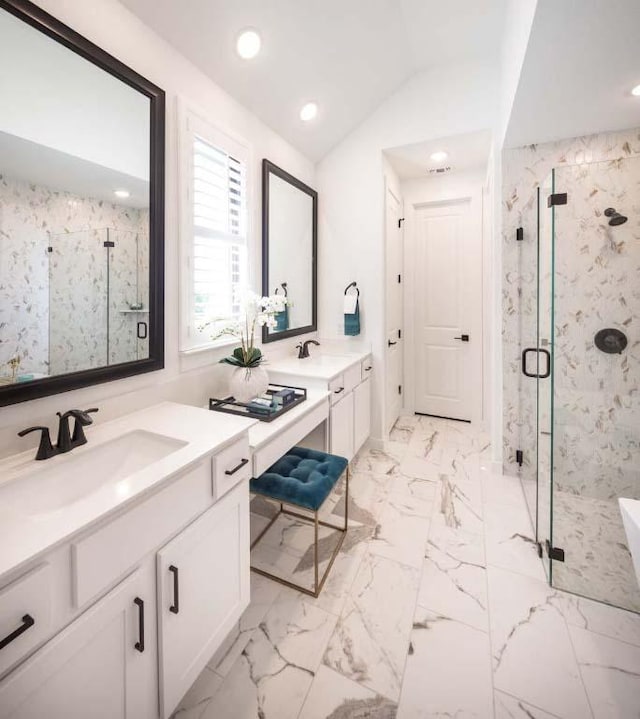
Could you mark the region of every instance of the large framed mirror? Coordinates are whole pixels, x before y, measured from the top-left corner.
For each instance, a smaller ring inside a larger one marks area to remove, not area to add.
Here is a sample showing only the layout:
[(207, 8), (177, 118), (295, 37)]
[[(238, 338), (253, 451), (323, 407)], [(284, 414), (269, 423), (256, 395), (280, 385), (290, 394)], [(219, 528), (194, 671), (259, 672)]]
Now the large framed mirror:
[(276, 316), (277, 326), (271, 329), (263, 326), (263, 342), (270, 342), (310, 332), (317, 330), (317, 192), (290, 174), (264, 158), (262, 169), (262, 229), (263, 295), (284, 294), (287, 298), (287, 308)]
[(27, 0), (0, 0), (0, 197), (0, 406), (163, 368), (164, 361), (164, 138), (165, 92)]

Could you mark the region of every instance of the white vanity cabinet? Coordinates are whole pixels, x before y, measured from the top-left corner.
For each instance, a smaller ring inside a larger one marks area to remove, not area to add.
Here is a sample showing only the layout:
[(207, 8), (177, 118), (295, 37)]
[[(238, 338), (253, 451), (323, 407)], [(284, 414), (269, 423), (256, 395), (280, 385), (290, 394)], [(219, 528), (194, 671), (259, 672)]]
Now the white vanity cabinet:
[(41, 719), (45, 717), (61, 717), (73, 719), (145, 719), (157, 716), (156, 680), (157, 664), (155, 636), (155, 584), (151, 573), (137, 570), (46, 644), (9, 675), (0, 685), (0, 718), (5, 719)]
[[(130, 503), (81, 527), (66, 539), (0, 577), (0, 719), (42, 719), (46, 717), (70, 719), (167, 719), (249, 604), (249, 506), (248, 481), (252, 473), (248, 432), (251, 423), (209, 418), (196, 408), (186, 408), (184, 436), (195, 433), (202, 425), (198, 448), (173, 463), (170, 475), (160, 465), (157, 486)], [(221, 421), (224, 440), (207, 439), (207, 430), (216, 429)]]
[(249, 601), (249, 498), (247, 482), (235, 488), (159, 551), (157, 555), (161, 706), (161, 716), (168, 717), (236, 622)]
[(371, 376), (373, 368), (371, 355), (341, 356), (321, 355), (315, 362), (313, 357), (308, 360), (295, 360), (277, 361), (269, 365), (269, 374), (274, 382), (299, 386), (313, 385), (327, 389), (330, 393), (330, 402), (328, 444), (328, 451), (351, 460), (358, 452), (370, 434), (371, 422)]

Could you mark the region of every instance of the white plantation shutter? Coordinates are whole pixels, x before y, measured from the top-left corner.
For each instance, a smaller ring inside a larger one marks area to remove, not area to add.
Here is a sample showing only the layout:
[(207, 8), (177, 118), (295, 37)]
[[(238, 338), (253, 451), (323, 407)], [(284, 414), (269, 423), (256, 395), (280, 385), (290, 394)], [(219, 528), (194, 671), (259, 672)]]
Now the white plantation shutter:
[[(191, 245), (187, 253), (189, 268), (189, 316), (186, 336), (183, 340), (183, 350), (212, 344), (211, 336), (231, 320), (240, 318), (240, 299), (248, 281), (247, 226), (247, 150), (216, 130), (193, 118), (188, 118), (188, 133), (190, 184), (188, 213), (190, 217), (189, 232)], [(202, 331), (202, 325), (213, 320), (217, 321)]]

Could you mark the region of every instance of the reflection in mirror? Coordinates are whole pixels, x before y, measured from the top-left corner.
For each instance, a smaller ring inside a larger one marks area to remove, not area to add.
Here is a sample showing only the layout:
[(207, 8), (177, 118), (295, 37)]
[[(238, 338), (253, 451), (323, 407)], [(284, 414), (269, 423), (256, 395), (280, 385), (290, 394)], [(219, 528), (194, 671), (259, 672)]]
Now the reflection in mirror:
[(263, 328), (263, 341), (267, 342), (306, 333), (316, 329), (316, 260), (317, 238), (317, 192), (267, 160), (263, 160), (263, 295), (281, 294), (287, 296), (287, 308), (276, 316), (277, 326), (271, 329)]
[(0, 239), (0, 384), (29, 383), (39, 379), (148, 359), (149, 355), (150, 273), (150, 196), (151, 98), (9, 12), (0, 8), (0, 65), (12, 71), (0, 73)]

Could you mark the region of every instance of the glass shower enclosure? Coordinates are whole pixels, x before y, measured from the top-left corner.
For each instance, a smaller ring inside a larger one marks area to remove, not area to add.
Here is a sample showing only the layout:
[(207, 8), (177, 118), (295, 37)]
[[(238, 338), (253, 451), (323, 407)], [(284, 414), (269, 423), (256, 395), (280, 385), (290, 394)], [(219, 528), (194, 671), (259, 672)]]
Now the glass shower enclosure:
[(640, 197), (640, 157), (621, 160), (557, 167), (540, 187), (538, 202), (537, 321), (536, 345), (523, 360), (523, 372), (536, 378), (537, 426), (536, 534), (552, 586), (640, 613), (640, 593), (627, 544), (618, 503), (620, 497), (640, 499)]
[[(140, 233), (112, 228), (100, 228), (51, 235), (48, 251), (49, 261), (49, 374), (55, 375), (133, 361), (148, 356), (148, 239)], [(90, 327), (83, 324), (91, 316)]]

